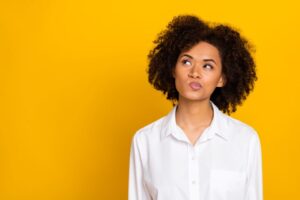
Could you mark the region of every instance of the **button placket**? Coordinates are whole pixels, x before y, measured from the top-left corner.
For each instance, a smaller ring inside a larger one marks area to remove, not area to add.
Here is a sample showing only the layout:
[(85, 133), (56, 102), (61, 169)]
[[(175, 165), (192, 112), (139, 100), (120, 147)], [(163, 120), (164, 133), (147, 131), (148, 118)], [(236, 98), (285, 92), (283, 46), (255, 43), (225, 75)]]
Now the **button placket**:
[(197, 147), (195, 146), (189, 145), (189, 156), (190, 160), (189, 164), (190, 178), (190, 188), (191, 200), (198, 199), (198, 186), (197, 188), (198, 182), (198, 163), (196, 157), (197, 159)]

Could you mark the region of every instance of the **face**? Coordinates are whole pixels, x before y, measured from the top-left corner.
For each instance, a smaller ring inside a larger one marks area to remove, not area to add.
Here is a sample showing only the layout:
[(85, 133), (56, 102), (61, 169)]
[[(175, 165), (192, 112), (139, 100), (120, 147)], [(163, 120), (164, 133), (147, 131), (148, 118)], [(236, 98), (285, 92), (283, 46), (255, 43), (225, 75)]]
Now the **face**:
[(221, 60), (218, 49), (214, 46), (206, 42), (200, 42), (190, 49), (190, 50), (182, 52), (179, 56), (173, 73), (173, 77), (175, 78), (175, 85), (177, 90), (179, 94), (179, 102), (181, 99), (192, 100), (209, 100), (211, 95), (216, 87), (222, 87), (225, 81), (222, 73), (222, 69)]

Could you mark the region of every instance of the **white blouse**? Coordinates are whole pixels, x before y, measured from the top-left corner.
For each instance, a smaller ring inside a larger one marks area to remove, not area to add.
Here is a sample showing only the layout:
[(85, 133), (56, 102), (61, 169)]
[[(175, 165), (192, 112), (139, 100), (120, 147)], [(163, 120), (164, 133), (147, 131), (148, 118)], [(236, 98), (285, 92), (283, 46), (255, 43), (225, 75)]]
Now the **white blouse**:
[(214, 115), (210, 126), (206, 128), (194, 146), (191, 143), (181, 128), (176, 124), (175, 115), (177, 105), (165, 116), (138, 130), (133, 137), (131, 142), (129, 172), (129, 179), (128, 196), (129, 200), (263, 200), (262, 160), (260, 139), (256, 131), (248, 125), (221, 112), (214, 103), (210, 101), (213, 107)]

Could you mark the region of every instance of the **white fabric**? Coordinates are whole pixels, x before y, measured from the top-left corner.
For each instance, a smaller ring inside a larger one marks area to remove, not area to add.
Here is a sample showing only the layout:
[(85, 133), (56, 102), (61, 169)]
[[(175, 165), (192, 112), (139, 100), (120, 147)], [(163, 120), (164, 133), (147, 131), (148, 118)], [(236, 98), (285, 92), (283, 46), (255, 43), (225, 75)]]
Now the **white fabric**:
[(256, 131), (248, 125), (221, 112), (214, 103), (210, 101), (213, 107), (214, 115), (210, 126), (206, 128), (194, 146), (191, 143), (183, 131), (176, 123), (175, 116), (177, 105), (165, 116), (138, 130), (133, 137), (131, 143), (130, 156), (128, 196), (129, 200), (241, 200), (263, 200), (263, 186), (261, 146), (259, 137)]

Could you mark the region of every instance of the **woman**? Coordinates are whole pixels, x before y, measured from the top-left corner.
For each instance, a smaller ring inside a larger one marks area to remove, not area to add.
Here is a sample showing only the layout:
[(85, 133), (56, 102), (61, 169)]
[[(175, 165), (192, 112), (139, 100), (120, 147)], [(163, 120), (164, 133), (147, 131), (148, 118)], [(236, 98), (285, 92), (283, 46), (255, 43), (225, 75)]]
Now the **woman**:
[(259, 200), (263, 200), (262, 179), (262, 160), (260, 140), (256, 131), (248, 125), (225, 114), (229, 114), (236, 111), (236, 106), (241, 104), (253, 89), (255, 80), (257, 80), (254, 61), (251, 55), (251, 45), (237, 31), (226, 25), (211, 25), (192, 15), (181, 15), (174, 18), (168, 25), (166, 30), (162, 31), (154, 42), (156, 46), (148, 54), (149, 64), (148, 74), (149, 81), (156, 89), (162, 91), (173, 104), (173, 109), (165, 116), (138, 130), (133, 137), (131, 145), (129, 179), (129, 200)]

